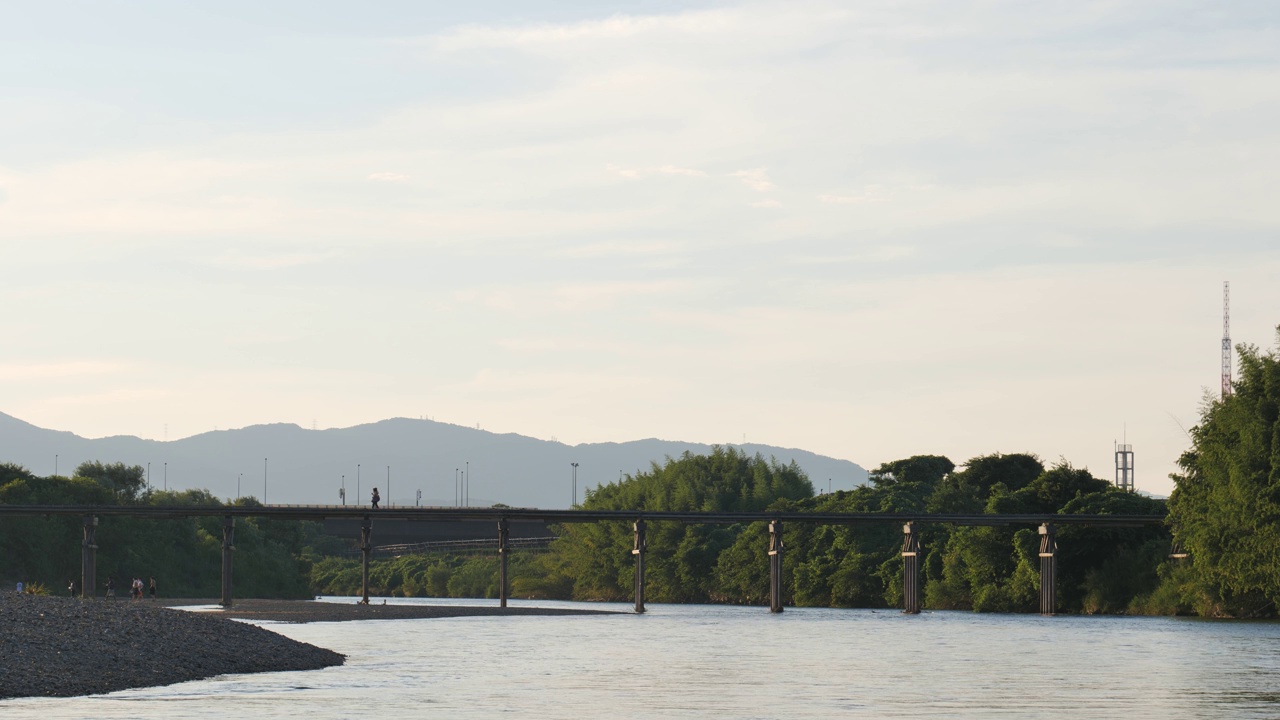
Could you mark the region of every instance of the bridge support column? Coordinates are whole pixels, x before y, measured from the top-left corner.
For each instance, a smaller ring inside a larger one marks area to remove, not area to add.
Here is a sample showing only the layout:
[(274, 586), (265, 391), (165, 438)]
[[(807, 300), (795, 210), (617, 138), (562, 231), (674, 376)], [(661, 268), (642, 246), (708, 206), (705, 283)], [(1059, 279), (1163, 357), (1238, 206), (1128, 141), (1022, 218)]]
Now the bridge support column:
[(901, 553), (903, 560), (903, 613), (908, 614), (919, 614), (920, 608), (919, 564), (920, 544), (919, 536), (914, 530), (914, 522), (908, 522), (903, 527), (903, 544)]
[(98, 517), (91, 515), (85, 515), (83, 520), (82, 563), (81, 597), (85, 599), (96, 597), (96, 528), (98, 524)]
[(645, 612), (645, 600), (644, 596), (645, 586), (645, 571), (644, 564), (647, 547), (646, 526), (644, 519), (639, 519), (633, 524), (634, 536), (634, 543), (632, 553), (635, 559), (634, 593), (635, 607), (635, 612), (641, 614)]
[(1040, 614), (1048, 616), (1056, 615), (1056, 552), (1057, 548), (1054, 525), (1050, 523), (1044, 523), (1039, 527), (1040, 543), (1039, 555), (1040, 561)]
[(783, 546), (782, 523), (779, 519), (769, 522), (769, 529), (770, 537), (768, 554), (770, 559), (770, 613), (783, 613)]
[(369, 605), (369, 568), (371, 549), (370, 539), (371, 529), (371, 521), (370, 517), (366, 515), (362, 519), (361, 530), (362, 570), (362, 604)]
[(222, 551), (221, 606), (228, 608), (232, 606), (233, 602), (232, 586), (233, 568), (234, 536), (235, 519), (231, 516), (224, 516), (222, 529), (223, 533)]
[(508, 561), (509, 549), (508, 543), (509, 531), (509, 524), (507, 518), (501, 518), (498, 523), (498, 536), (499, 544), (498, 549), (500, 565), (499, 574), (500, 607), (506, 608), (508, 604)]

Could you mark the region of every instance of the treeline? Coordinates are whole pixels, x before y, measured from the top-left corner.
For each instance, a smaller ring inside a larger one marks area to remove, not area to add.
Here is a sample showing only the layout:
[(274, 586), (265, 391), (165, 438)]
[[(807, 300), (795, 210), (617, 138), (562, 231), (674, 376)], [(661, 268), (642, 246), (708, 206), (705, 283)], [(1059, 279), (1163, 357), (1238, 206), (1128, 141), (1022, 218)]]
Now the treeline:
[[(869, 485), (850, 491), (815, 496), (810, 482), (797, 467), (746, 455), (730, 448), (715, 448), (709, 456), (685, 455), (589, 493), (583, 507), (592, 510), (943, 513), (1037, 513), (1164, 514), (1164, 502), (1113, 489), (1111, 485), (1063, 462), (1047, 469), (1036, 457), (1024, 454), (982, 456), (969, 460), (961, 471), (945, 456), (919, 456), (884, 464), (872, 472)], [(925, 558), (922, 571), (927, 608), (1030, 612), (1038, 609), (1038, 537), (1035, 528), (930, 526), (921, 527)], [(766, 604), (768, 587), (767, 530), (764, 523), (719, 526), (650, 521), (646, 573), (648, 599), (653, 602), (705, 602)], [(895, 525), (829, 526), (786, 523), (785, 602), (801, 606), (900, 607), (902, 595), (901, 527)], [(1165, 528), (1089, 529), (1066, 526), (1059, 529), (1061, 608), (1077, 612), (1164, 612), (1178, 609), (1153, 604), (1171, 542)], [(514, 555), (511, 569), (513, 597), (624, 601), (632, 598), (633, 534), (629, 523), (565, 524), (549, 552), (531, 556)], [(376, 594), (451, 597), (494, 597), (498, 593), (495, 558), (407, 556), (371, 564), (371, 592)], [(315, 565), (313, 580), (319, 593), (354, 594), (361, 588), (358, 560), (330, 558)]]
[[(1170, 499), (1170, 519), (1187, 560), (1171, 572), (1162, 590), (1165, 601), (1209, 617), (1275, 617), (1280, 599), (1280, 358), (1275, 351), (1263, 354), (1255, 346), (1238, 345), (1239, 373), (1231, 394), (1224, 398), (1205, 397), (1200, 422), (1191, 432), (1192, 446), (1179, 460), (1181, 472), (1173, 477), (1177, 486)], [(1276, 333), (1280, 348), (1280, 327)]]
[[(131, 578), (156, 578), (159, 594), (168, 597), (220, 597), (222, 522), (218, 517), (153, 520), (123, 517), (100, 517), (97, 532), (97, 595), (104, 595), (107, 578), (113, 577), (118, 596), (125, 594)], [(311, 563), (325, 553), (341, 550), (341, 541), (321, 535), (319, 524), (258, 518), (237, 519), (235, 542), (237, 549), (233, 570), (233, 581), (237, 597), (309, 598)], [(143, 467), (89, 462), (78, 466), (73, 477), (38, 477), (18, 465), (0, 464), (0, 504), (163, 505), (222, 506), (222, 501), (203, 490), (169, 492), (146, 489)], [(54, 592), (65, 593), (70, 580), (80, 586), (82, 530), (80, 517), (10, 517), (0, 524), (0, 578), (11, 589), (17, 582), (38, 583)], [(235, 505), (258, 505), (254, 498), (242, 498)]]

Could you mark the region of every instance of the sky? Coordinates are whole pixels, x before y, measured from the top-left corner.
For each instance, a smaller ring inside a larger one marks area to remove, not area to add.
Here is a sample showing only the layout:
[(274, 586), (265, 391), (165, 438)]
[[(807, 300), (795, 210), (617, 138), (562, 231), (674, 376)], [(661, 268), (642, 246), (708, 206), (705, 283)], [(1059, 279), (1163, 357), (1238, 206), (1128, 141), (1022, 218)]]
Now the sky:
[(646, 438), (798, 447), (872, 467), (915, 454), (945, 454), (957, 463), (988, 453), (1030, 452), (1114, 478), (1114, 442), (1134, 445), (1137, 489), (1163, 495), (1205, 398), (1218, 394), (1224, 281), (1231, 281), (1231, 339), (1273, 350), (1280, 311), (1280, 9), (1272, 2), (566, 2), (0, 2), (0, 413), (85, 436), (133, 435), (161, 440), (274, 421), (324, 429), (410, 416), (576, 444)]

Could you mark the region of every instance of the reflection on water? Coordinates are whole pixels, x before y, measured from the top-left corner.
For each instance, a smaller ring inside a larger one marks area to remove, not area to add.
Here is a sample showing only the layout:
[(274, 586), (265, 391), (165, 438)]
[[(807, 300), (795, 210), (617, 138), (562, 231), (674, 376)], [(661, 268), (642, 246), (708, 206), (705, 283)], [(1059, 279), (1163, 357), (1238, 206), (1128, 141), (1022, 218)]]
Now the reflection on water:
[(490, 717), (503, 712), (520, 712), (523, 718), (663, 717), (810, 718), (849, 717), (1170, 718), (1275, 717), (1280, 710), (1280, 624), (1156, 618), (998, 616), (951, 612), (905, 616), (893, 611), (794, 609), (772, 616), (763, 608), (652, 605), (647, 615), (462, 618), (270, 625), (274, 631), (348, 654), (346, 666), (318, 671), (233, 676), (83, 699), (5, 701), (0, 704), (4, 720), (47, 717), (344, 718), (369, 714), (447, 718)]

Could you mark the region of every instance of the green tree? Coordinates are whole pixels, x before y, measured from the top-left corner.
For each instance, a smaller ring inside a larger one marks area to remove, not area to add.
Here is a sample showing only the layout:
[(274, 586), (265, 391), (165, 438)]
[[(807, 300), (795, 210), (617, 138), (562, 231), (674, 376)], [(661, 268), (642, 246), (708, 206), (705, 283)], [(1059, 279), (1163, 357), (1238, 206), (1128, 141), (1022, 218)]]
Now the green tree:
[[(1168, 574), (1167, 581), (1177, 584), (1178, 607), (1189, 607), (1204, 615), (1244, 617), (1275, 616), (1280, 598), (1280, 358), (1275, 351), (1264, 354), (1252, 346), (1238, 346), (1239, 376), (1229, 397), (1205, 400), (1199, 424), (1191, 430), (1192, 447), (1179, 460), (1181, 472), (1172, 476), (1177, 485), (1170, 499), (1170, 519), (1181, 546), (1190, 554), (1187, 571)], [(1166, 598), (1174, 593), (1164, 590)]]
[(107, 464), (95, 460), (81, 463), (75, 470), (75, 477), (92, 479), (112, 492), (114, 500), (122, 504), (132, 503), (138, 500), (145, 486), (145, 469), (141, 466), (127, 466), (120, 462)]

